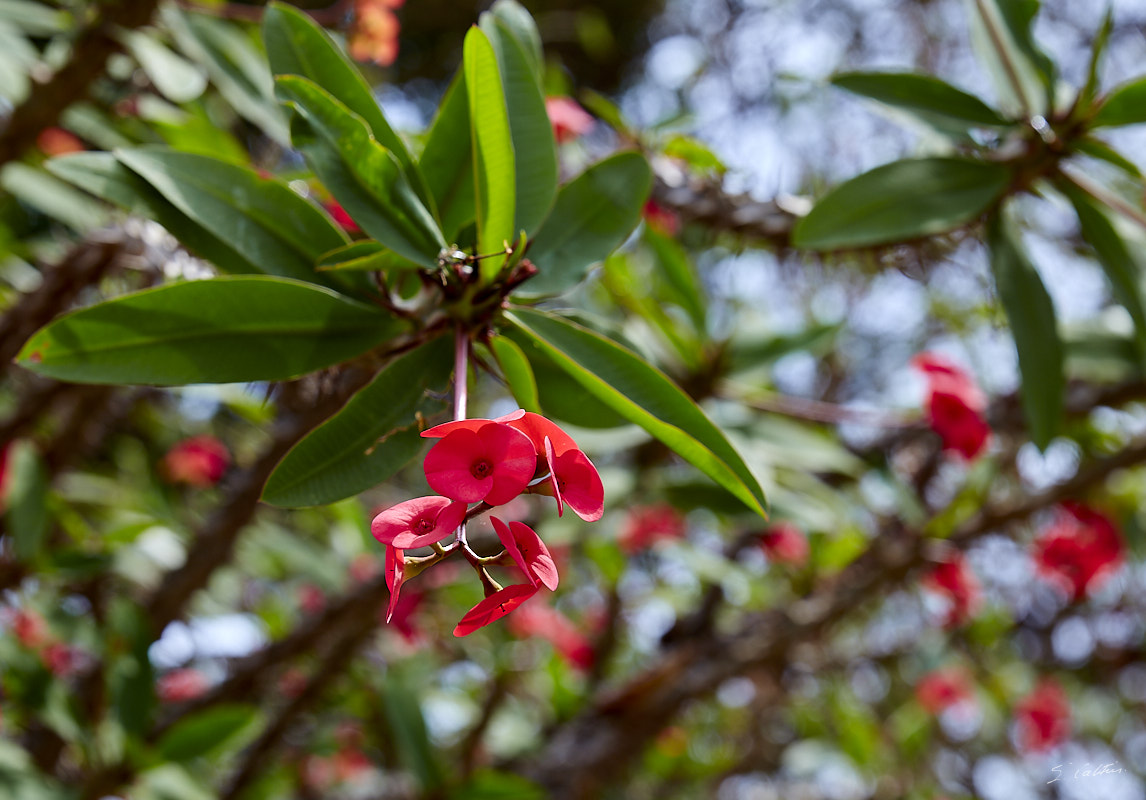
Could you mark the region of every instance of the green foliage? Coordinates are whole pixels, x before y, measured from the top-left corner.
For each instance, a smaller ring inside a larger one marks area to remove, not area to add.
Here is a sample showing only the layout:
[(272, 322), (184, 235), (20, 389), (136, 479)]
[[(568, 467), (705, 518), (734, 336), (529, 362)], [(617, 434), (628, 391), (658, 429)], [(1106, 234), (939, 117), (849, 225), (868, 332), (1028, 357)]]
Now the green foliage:
[(850, 72), (837, 75), (832, 78), (833, 84), (846, 90), (910, 112), (942, 130), (965, 130), (972, 127), (1004, 127), (1013, 123), (978, 98), (932, 76), (910, 73)]

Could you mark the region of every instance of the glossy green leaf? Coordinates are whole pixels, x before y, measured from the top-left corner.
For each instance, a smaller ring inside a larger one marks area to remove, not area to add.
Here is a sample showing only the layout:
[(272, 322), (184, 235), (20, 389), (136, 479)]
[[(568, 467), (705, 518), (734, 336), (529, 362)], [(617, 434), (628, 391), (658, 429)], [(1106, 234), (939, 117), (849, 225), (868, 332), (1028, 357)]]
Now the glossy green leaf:
[(537, 382), (529, 362), (521, 348), (511, 340), (503, 336), (497, 336), (491, 340), (490, 347), (502, 371), (512, 395), (520, 407), (535, 413), (541, 413), (538, 395)]
[(1121, 237), (1104, 211), (1087, 195), (1072, 184), (1063, 181), (1059, 186), (1072, 203), (1079, 220), (1083, 238), (1094, 250), (1097, 257), (1113, 287), (1115, 296), (1131, 315), (1135, 325), (1137, 346), (1140, 358), (1146, 364), (1146, 298), (1143, 294), (1143, 281), (1139, 264), (1135, 261), (1127, 244)]
[(252, 170), (204, 156), (165, 149), (148, 147), (116, 151), (116, 157), (126, 166), (145, 180), (178, 210), (242, 255), (245, 260), (263, 272), (303, 280), (314, 280), (314, 263), (321, 254), (347, 243), (346, 235), (317, 208), (277, 180), (262, 178)]
[(536, 235), (527, 256), (539, 269), (539, 274), (523, 285), (523, 293), (531, 295), (557, 294), (570, 288), (582, 280), (589, 267), (603, 260), (626, 239), (639, 222), (641, 209), (651, 189), (652, 173), (643, 156), (634, 152), (623, 152), (601, 161), (561, 188), (552, 212)]
[(247, 704), (225, 704), (207, 708), (181, 719), (165, 732), (156, 745), (159, 754), (166, 760), (185, 761), (216, 751), (254, 721), (260, 713), (255, 706)]
[(504, 89), (514, 156), (515, 194), (515, 214), (514, 231), (524, 231), (531, 236), (549, 213), (557, 193), (558, 171), (556, 144), (541, 88), (540, 79), (524, 49), (528, 46), (519, 40), (514, 32), (492, 12), (481, 15), (480, 26), (494, 47)]
[(1001, 218), (996, 216), (991, 221), (988, 231), (988, 242), (998, 295), (1005, 311), (1015, 340), (1022, 382), (1020, 390), (1024, 410), (1032, 440), (1039, 448), (1045, 448), (1058, 431), (1061, 422), (1065, 387), (1064, 370), (1064, 350), (1057, 326), (1053, 304), (1039, 275)]
[(553, 419), (587, 429), (609, 429), (627, 425), (628, 421), (592, 395), (586, 394), (577, 381), (549, 358), (536, 341), (513, 327), (503, 331), (506, 338), (512, 339), (526, 357), (535, 380), (541, 413)]
[(130, 294), (64, 315), (33, 335), (17, 358), (21, 365), (43, 375), (72, 382), (171, 385), (289, 379), (337, 364), (368, 351), (403, 331), (405, 325), (375, 309), (314, 285), (278, 278), (248, 276), (177, 283)]
[(450, 243), (458, 243), (456, 237), (463, 227), (473, 222), (475, 217), (474, 168), (468, 100), (464, 72), (459, 69), (444, 96), (430, 129), (419, 163), (437, 207), (442, 229)]
[(1132, 125), (1146, 123), (1146, 77), (1141, 77), (1115, 87), (1101, 103), (1098, 110), (1091, 123), (1091, 127), (1116, 126)]
[(831, 80), (834, 85), (846, 90), (913, 113), (928, 123), (939, 123), (945, 127), (951, 125), (963, 128), (979, 126), (999, 127), (1011, 124), (1005, 117), (978, 98), (930, 75), (910, 73), (852, 72), (834, 76)]
[(362, 240), (336, 249), (321, 256), (316, 263), (316, 269), (321, 272), (330, 270), (339, 271), (406, 271), (419, 269), (420, 265), (405, 258), (384, 247), (381, 243), (371, 240)]
[(332, 96), (365, 121), (376, 140), (393, 154), (401, 164), (408, 181), (425, 205), (432, 208), (432, 198), (422, 176), (402, 139), (392, 128), (362, 75), (326, 32), (306, 14), (282, 2), (272, 2), (264, 14), (262, 31), (272, 72), (277, 75), (292, 74), (308, 78), (329, 92)]
[(717, 176), (722, 175), (727, 171), (727, 167), (719, 157), (706, 144), (695, 138), (679, 134), (667, 139), (661, 151), (668, 157), (678, 159), (686, 163), (691, 170), (702, 175)]
[(94, 195), (130, 212), (144, 215), (159, 223), (195, 254), (211, 262), (223, 271), (238, 274), (261, 273), (260, 265), (253, 263), (229, 243), (212, 234), (179, 210), (135, 173), (119, 162), (112, 153), (84, 152), (57, 157), (45, 162), (47, 169), (55, 175)]
[(495, 0), (490, 11), (495, 18), (511, 32), (521, 46), (532, 70), (538, 79), (542, 78), (545, 65), (541, 37), (536, 24), (527, 10), (515, 0)]
[[(482, 254), (496, 253), (518, 239), (515, 224), (515, 159), (504, 90), (494, 49), (486, 35), (474, 26), (466, 35), (463, 55), (471, 134), (475, 182), (475, 215), (477, 227), (477, 251)], [(487, 277), (495, 276), (505, 261), (501, 258), (489, 258), (481, 262), (481, 273)]]
[(365, 232), (399, 254), (420, 264), (431, 266), (446, 243), (436, 221), (412, 189), (396, 157), (372, 138), (363, 120), (327, 92), (309, 80), (296, 76), (277, 77), (279, 96), (297, 111), (291, 126), (294, 145), (303, 152), (314, 171), (338, 201)]
[(387, 480), (421, 451), (424, 445), (417, 423), (417, 414), (428, 416), (441, 408), (442, 402), (426, 396), (428, 390), (443, 391), (448, 381), (452, 366), (452, 344), (447, 336), (426, 344), (394, 360), (366, 387), (357, 393), (341, 410), (304, 438), (279, 463), (264, 488), (263, 500), (274, 505), (292, 507), (327, 504), (359, 493)]
[(946, 232), (977, 219), (1000, 197), (1010, 182), (1011, 174), (1005, 165), (958, 158), (923, 158), (896, 161), (851, 179), (828, 193), (793, 229), (792, 244), (798, 248), (814, 250), (832, 250), (864, 247), (906, 241)]
[(518, 308), (506, 316), (510, 322), (531, 339), (588, 393), (629, 421), (643, 428), (720, 485), (735, 495), (751, 510), (763, 516), (765, 499), (759, 484), (743, 460), (720, 430), (709, 420), (696, 404), (665, 375), (638, 356), (604, 337), (562, 319), (540, 312)]
[(5, 520), (7, 530), (10, 534), (16, 560), (26, 563), (32, 562), (42, 550), (50, 525), (50, 518), (47, 507), (48, 483), (47, 473), (42, 460), (34, 445), (30, 441), (20, 440), (12, 445), (9, 452), (4, 481), (0, 482), (0, 510), (7, 508)]
[(122, 31), (118, 37), (135, 59), (159, 92), (174, 103), (186, 103), (202, 95), (207, 86), (207, 76), (201, 68), (189, 62), (166, 47), (153, 32), (149, 34), (137, 31)]

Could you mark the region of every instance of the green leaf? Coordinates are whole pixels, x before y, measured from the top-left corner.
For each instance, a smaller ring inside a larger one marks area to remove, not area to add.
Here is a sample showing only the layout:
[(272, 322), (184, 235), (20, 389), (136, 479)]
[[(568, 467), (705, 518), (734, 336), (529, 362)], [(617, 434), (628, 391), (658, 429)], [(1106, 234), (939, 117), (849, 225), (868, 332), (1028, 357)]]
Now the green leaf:
[[(492, 12), (481, 15), (480, 26), (495, 49), (507, 106), (514, 161), (515, 189), (515, 212), (514, 231), (523, 231), (530, 237), (550, 212), (557, 192), (558, 172), (556, 145), (538, 75), (525, 52), (525, 45), (517, 39), (513, 31)], [(510, 4), (502, 4), (503, 13)]]
[(66, 11), (54, 9), (43, 3), (30, 0), (0, 0), (0, 21), (33, 36), (49, 36), (67, 31), (74, 23), (73, 15)]
[(634, 152), (622, 152), (595, 164), (560, 190), (552, 212), (534, 238), (528, 256), (540, 272), (524, 286), (524, 295), (559, 294), (577, 284), (591, 266), (601, 261), (627, 238), (640, 220), (640, 212), (652, 186), (652, 173), (643, 156)]
[(1020, 393), (1032, 440), (1041, 449), (1046, 447), (1059, 429), (1062, 416), (1065, 385), (1064, 372), (1064, 350), (1057, 326), (1053, 305), (1038, 273), (1022, 251), (1001, 217), (995, 215), (990, 222), (987, 238), (997, 290), (1015, 339), (1022, 382)]
[(218, 239), (226, 243), (263, 272), (303, 280), (315, 280), (314, 263), (321, 254), (347, 243), (346, 235), (317, 208), (277, 180), (262, 178), (252, 170), (205, 156), (160, 148), (147, 147), (116, 151), (116, 156), (124, 165), (143, 178), (171, 204)]
[(627, 425), (628, 421), (598, 399), (585, 393), (579, 383), (548, 357), (537, 342), (514, 329), (509, 329), (503, 332), (521, 349), (529, 364), (537, 386), (538, 402), (542, 413), (554, 419), (588, 429), (609, 429)]
[(1005, 165), (958, 158), (924, 158), (895, 161), (858, 176), (833, 189), (794, 228), (792, 242), (798, 248), (814, 250), (833, 250), (864, 247), (905, 241), (942, 233), (973, 221), (985, 212), (1004, 192), (1011, 179), (1010, 170)]
[(436, 339), (393, 361), (339, 411), (293, 447), (274, 470), (263, 491), (263, 500), (276, 506), (293, 507), (327, 504), (359, 493), (388, 479), (420, 452), (424, 444), (417, 423), (417, 414), (427, 416), (440, 408), (441, 402), (427, 397), (427, 390), (444, 390), (452, 367), (452, 347), (448, 337)]
[(33, 562), (41, 552), (49, 529), (50, 519), (47, 506), (48, 488), (48, 477), (42, 460), (31, 441), (19, 440), (12, 445), (8, 455), (7, 474), (0, 489), (4, 491), (4, 496), (0, 497), (0, 510), (7, 506), (6, 527), (12, 538), (12, 543), (16, 559), (25, 563)]
[(1098, 30), (1095, 35), (1091, 50), (1091, 55), (1088, 66), (1085, 83), (1080, 91), (1077, 103), (1079, 108), (1085, 110), (1090, 108), (1099, 89), (1099, 69), (1109, 41), (1109, 37), (1113, 26), (1113, 14), (1112, 7), (1108, 6)]
[(157, 38), (156, 34), (125, 30), (120, 32), (118, 37), (135, 59), (159, 92), (174, 103), (186, 103), (202, 95), (207, 86), (207, 76), (203, 70), (170, 50)]
[(249, 276), (182, 282), (130, 294), (64, 315), (36, 333), (26, 344), (17, 359), (22, 366), (43, 375), (72, 382), (171, 385), (289, 379), (337, 364), (368, 351), (405, 330), (402, 323), (374, 309), (317, 286), (279, 278)]
[(296, 76), (283, 76), (276, 79), (280, 97), (292, 105), (297, 114), (292, 124), (292, 140), (331, 193), (365, 232), (399, 254), (417, 263), (432, 266), (446, 243), (437, 223), (410, 186), (396, 157), (371, 137), (363, 120), (323, 89), (307, 79)]
[(521, 46), (531, 69), (540, 81), (545, 68), (541, 36), (533, 19), (526, 9), (515, 0), (496, 0), (490, 10), (494, 17), (511, 32)]
[(1094, 250), (1098, 261), (1103, 267), (1119, 301), (1129, 312), (1135, 324), (1137, 349), (1142, 362), (1146, 364), (1146, 299), (1143, 295), (1141, 270), (1133, 258), (1129, 248), (1103, 210), (1091, 200), (1089, 196), (1072, 184), (1064, 181), (1058, 185), (1072, 203), (1079, 218), (1083, 238)]
[(276, 75), (293, 74), (307, 78), (323, 88), (355, 114), (363, 119), (378, 142), (391, 152), (400, 163), (408, 181), (424, 204), (432, 208), (432, 198), (424, 179), (403, 141), (390, 125), (363, 76), (326, 32), (306, 14), (282, 2), (272, 2), (264, 14), (262, 31), (272, 72)]
[(383, 271), (387, 272), (417, 270), (420, 265), (402, 257), (384, 247), (381, 243), (371, 240), (363, 240), (339, 247), (321, 256), (317, 261), (316, 269), (320, 271), (334, 270), (373, 271)]
[(238, 274), (262, 273), (260, 266), (253, 263), (228, 243), (212, 234), (180, 211), (140, 177), (118, 161), (111, 153), (85, 152), (56, 157), (44, 163), (50, 172), (88, 192), (130, 212), (145, 215), (159, 223), (195, 254), (211, 262), (223, 271)]
[(1109, 163), (1137, 179), (1142, 179), (1143, 175), (1137, 165), (1112, 148), (1104, 142), (1095, 138), (1083, 136), (1068, 143), (1071, 150)]
[(282, 146), (289, 144), (288, 130), (282, 115), (273, 98), (273, 82), (264, 57), (240, 28), (229, 22), (206, 14), (184, 12), (172, 4), (163, 4), (159, 15), (182, 51), (205, 68), (212, 83), (235, 112), (260, 128)]
[[(465, 38), (463, 56), (470, 122), (475, 182), (475, 212), (477, 228), (477, 251), (484, 255), (498, 252), (517, 239), (515, 224), (515, 158), (505, 97), (494, 48), (485, 34), (478, 27), (472, 27)], [(481, 262), (482, 275), (488, 278), (498, 274), (505, 259), (489, 258)]]
[(1097, 112), (1090, 125), (1091, 128), (1132, 125), (1146, 123), (1146, 77), (1139, 77), (1114, 88), (1101, 102)]
[(490, 347), (500, 367), (512, 394), (519, 405), (527, 411), (540, 413), (537, 383), (529, 362), (521, 348), (511, 340), (503, 336), (497, 336), (491, 340)]
[(450, 794), (450, 800), (543, 800), (549, 796), (542, 787), (520, 776), (511, 773), (483, 770), (478, 772), (468, 781)]
[(850, 92), (868, 97), (891, 106), (911, 112), (929, 124), (937, 124), (943, 131), (949, 126), (965, 129), (969, 127), (1002, 127), (1013, 123), (980, 99), (932, 76), (911, 73), (850, 72), (833, 76), (831, 83)]
[(43, 169), (19, 162), (12, 162), (5, 165), (0, 172), (0, 186), (22, 202), (80, 232), (85, 232), (104, 225), (108, 220), (107, 209), (46, 172)]
[(419, 163), (437, 207), (442, 229), (447, 240), (454, 243), (461, 229), (475, 219), (474, 165), (470, 128), (468, 97), (463, 70), (459, 69), (447, 90), (429, 132)]
[(382, 694), (383, 711), (391, 735), (390, 740), (396, 745), (400, 761), (415, 777), (423, 790), (430, 789), (442, 783), (441, 767), (436, 763), (434, 748), (431, 744), (418, 698), (418, 693), (413, 682), (397, 675), (393, 671), (386, 676)]
[(713, 151), (704, 143), (692, 137), (681, 135), (675, 135), (664, 144), (662, 151), (666, 156), (684, 161), (691, 169), (699, 174), (717, 176), (722, 175), (727, 171), (727, 167)]
[(181, 719), (163, 734), (156, 745), (159, 755), (166, 761), (186, 761), (216, 751), (254, 721), (259, 714), (257, 707), (247, 704), (226, 704), (207, 708)]
[(706, 304), (703, 290), (698, 280), (688, 255), (682, 246), (674, 240), (646, 226), (643, 237), (656, 256), (656, 262), (665, 281), (669, 299), (687, 312), (697, 331), (703, 334), (706, 330)]
[(1009, 108), (1025, 117), (1037, 115), (1049, 116), (1052, 107), (1056, 71), (1053, 63), (1035, 44), (1032, 33), (1033, 21), (1039, 10), (1040, 0), (968, 0), (973, 6), (972, 22), (974, 38), (987, 67)]
[(559, 366), (578, 382), (585, 391), (631, 422), (643, 428), (720, 485), (736, 495), (749, 509), (763, 516), (765, 499), (759, 484), (742, 459), (723, 434), (704, 414), (668, 377), (636, 355), (606, 338), (562, 319), (540, 312), (518, 308), (506, 315), (509, 321), (537, 344)]

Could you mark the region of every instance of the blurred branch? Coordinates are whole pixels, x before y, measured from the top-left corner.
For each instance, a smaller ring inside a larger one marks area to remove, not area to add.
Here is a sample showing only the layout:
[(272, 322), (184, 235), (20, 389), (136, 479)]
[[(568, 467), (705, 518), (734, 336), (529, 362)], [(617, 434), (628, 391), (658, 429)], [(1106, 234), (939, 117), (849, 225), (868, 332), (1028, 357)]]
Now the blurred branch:
[(696, 222), (716, 231), (725, 231), (752, 239), (768, 242), (780, 248), (789, 247), (792, 229), (800, 217), (792, 211), (785, 209), (776, 200), (758, 201), (747, 194), (729, 195), (715, 182), (693, 178), (676, 169), (667, 170), (662, 163), (658, 168), (651, 198), (658, 204), (676, 213), (685, 222)]
[[(102, 74), (108, 58), (122, 48), (115, 35), (118, 29), (133, 29), (148, 24), (158, 4), (157, 0), (132, 0), (128, 2), (102, 2), (97, 5), (99, 17), (75, 38), (69, 60), (47, 80), (34, 86), (27, 99), (13, 110), (0, 133), (0, 165), (19, 158), (33, 144), (40, 131), (57, 124), (60, 116), (69, 106), (85, 97), (92, 82)], [(0, 359), (0, 363), (7, 363), (9, 357)]]
[[(264, 5), (250, 5), (235, 3), (219, 3), (205, 4), (187, 0), (177, 0), (177, 5), (184, 9), (235, 21), (261, 22), (266, 9)], [(351, 0), (338, 0), (327, 7), (314, 9), (300, 8), (320, 25), (326, 27), (336, 27), (345, 21), (351, 10)]]

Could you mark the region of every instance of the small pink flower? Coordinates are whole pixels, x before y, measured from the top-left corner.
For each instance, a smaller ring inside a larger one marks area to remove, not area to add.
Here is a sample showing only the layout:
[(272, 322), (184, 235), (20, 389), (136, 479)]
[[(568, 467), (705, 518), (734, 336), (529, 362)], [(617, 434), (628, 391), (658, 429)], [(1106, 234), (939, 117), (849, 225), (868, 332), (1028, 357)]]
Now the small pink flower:
[(158, 679), (156, 688), (158, 698), (164, 703), (178, 703), (194, 699), (206, 693), (209, 687), (206, 677), (198, 670), (191, 668), (170, 670)]
[(533, 584), (541, 583), (552, 592), (557, 589), (559, 578), (556, 566), (548, 549), (533, 529), (521, 522), (510, 522), (508, 526), (501, 520), (491, 515), (490, 519), (499, 539), (515, 562)]
[(631, 509), (619, 539), (619, 543), (623, 551), (630, 554), (649, 548), (657, 539), (677, 539), (683, 537), (686, 532), (685, 520), (678, 510), (667, 504), (662, 503), (649, 506), (636, 506)]
[(56, 677), (63, 678), (69, 677), (79, 671), (81, 663), (84, 659), (84, 654), (79, 650), (61, 642), (55, 642), (45, 647), (41, 655), (44, 664)]
[(590, 522), (599, 520), (603, 514), (604, 488), (598, 472), (586, 455), (578, 449), (570, 449), (556, 456), (551, 440), (546, 436), (546, 455), (551, 477), (550, 482), (547, 486), (557, 500), (559, 516), (563, 514), (563, 509), (566, 504), (582, 519)]
[(454, 532), (464, 520), (467, 509), (465, 502), (453, 502), (443, 497), (428, 496), (413, 499), (397, 504), (378, 514), (373, 520), (371, 526), (372, 535), (379, 542), (403, 550), (427, 546), (440, 541)]
[(1067, 501), (1060, 506), (1054, 523), (1040, 535), (1034, 545), (1034, 558), (1038, 573), (1061, 589), (1076, 601), (1083, 599), (1089, 591), (1100, 587), (1122, 563), (1124, 552), (1123, 540), (1113, 522), (1103, 514), (1080, 503)]
[(572, 141), (589, 132), (595, 124), (594, 118), (575, 101), (567, 97), (547, 97), (545, 101), (546, 108), (557, 144), (562, 144)]
[(523, 608), (509, 619), (508, 625), (512, 634), (524, 638), (537, 636), (550, 642), (556, 651), (572, 665), (581, 670), (590, 670), (594, 660), (594, 651), (591, 643), (566, 616), (550, 606), (538, 603), (533, 603)]
[(946, 627), (955, 627), (969, 621), (977, 612), (982, 603), (980, 584), (961, 554), (955, 554), (950, 560), (939, 564), (923, 579), (924, 586), (930, 590), (947, 598), (950, 604), (945, 623)]
[(927, 673), (915, 686), (915, 697), (924, 710), (933, 715), (938, 715), (950, 707), (973, 700), (973, 693), (965, 673), (959, 668), (943, 668)]
[(769, 559), (777, 563), (795, 566), (801, 566), (806, 563), (809, 555), (809, 545), (806, 537), (796, 526), (790, 523), (778, 523), (760, 536), (760, 544)]
[(1045, 678), (1025, 697), (1015, 707), (1015, 717), (1019, 747), (1026, 752), (1042, 752), (1052, 749), (1066, 740), (1070, 733), (1071, 725), (1069, 700), (1060, 685), (1052, 679)]
[(183, 440), (172, 447), (163, 459), (164, 470), (169, 481), (176, 483), (182, 483), (201, 488), (212, 486), (220, 480), (230, 463), (230, 455), (225, 445), (213, 436), (203, 435)]
[(507, 615), (538, 592), (538, 586), (529, 584), (515, 584), (495, 592), (484, 599), (468, 611), (452, 632), (457, 637), (463, 637)]
[(389, 592), (389, 601), (386, 613), (386, 622), (390, 622), (394, 615), (398, 605), (400, 592), (404, 579), (405, 564), (403, 551), (393, 546), (386, 547), (385, 576)]
[(484, 501), (493, 506), (505, 504), (523, 492), (536, 471), (536, 454), (528, 437), (506, 424), (486, 420), (477, 430), (463, 429), (451, 431), (432, 447), (423, 463), (428, 484), (438, 493), (457, 501), (468, 502)]
[(338, 225), (347, 233), (358, 233), (362, 230), (341, 204), (333, 199), (323, 203), (323, 206)]

